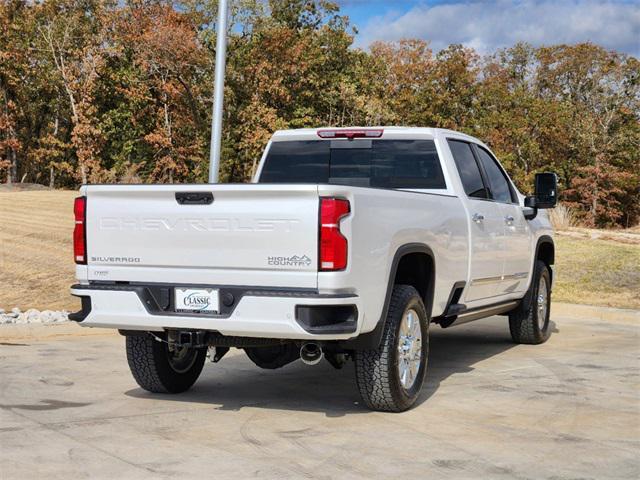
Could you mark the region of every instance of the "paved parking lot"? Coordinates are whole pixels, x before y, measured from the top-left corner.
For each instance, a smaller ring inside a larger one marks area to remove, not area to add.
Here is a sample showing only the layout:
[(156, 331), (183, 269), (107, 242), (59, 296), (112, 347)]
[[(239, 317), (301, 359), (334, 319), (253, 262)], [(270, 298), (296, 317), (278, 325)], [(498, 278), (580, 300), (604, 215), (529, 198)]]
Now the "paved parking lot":
[(427, 383), (418, 407), (403, 414), (372, 413), (360, 406), (352, 364), (339, 372), (325, 363), (311, 368), (298, 362), (275, 372), (257, 369), (241, 352), (235, 351), (218, 364), (208, 364), (193, 391), (177, 396), (154, 396), (137, 388), (125, 364), (124, 339), (116, 335), (68, 336), (38, 340), (0, 339), (0, 477), (8, 479), (33, 478), (301, 478), (400, 478), (635, 479), (640, 477), (640, 317), (601, 320), (593, 316), (553, 314), (557, 332), (543, 346), (516, 346), (510, 342), (504, 316), (446, 330), (432, 328), (432, 351)]

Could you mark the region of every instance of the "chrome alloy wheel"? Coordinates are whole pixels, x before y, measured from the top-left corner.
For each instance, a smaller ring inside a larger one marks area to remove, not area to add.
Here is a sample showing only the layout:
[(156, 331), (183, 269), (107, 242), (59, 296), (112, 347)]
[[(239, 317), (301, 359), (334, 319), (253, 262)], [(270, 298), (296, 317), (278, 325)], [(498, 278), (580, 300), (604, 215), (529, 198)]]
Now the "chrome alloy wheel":
[(399, 376), (402, 387), (406, 390), (409, 390), (415, 382), (420, 367), (422, 356), (422, 335), (420, 322), (420, 318), (415, 310), (410, 309), (405, 312), (400, 325), (399, 334), (397, 359)]
[(539, 282), (537, 300), (537, 319), (540, 330), (543, 330), (546, 322), (548, 306), (548, 295), (547, 282), (545, 277), (541, 275)]

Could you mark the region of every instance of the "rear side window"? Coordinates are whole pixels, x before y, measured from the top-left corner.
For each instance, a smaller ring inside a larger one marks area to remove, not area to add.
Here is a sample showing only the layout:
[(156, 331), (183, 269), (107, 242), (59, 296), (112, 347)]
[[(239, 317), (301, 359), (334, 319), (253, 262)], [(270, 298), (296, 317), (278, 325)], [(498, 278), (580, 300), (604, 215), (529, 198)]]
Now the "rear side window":
[(472, 198), (488, 198), (487, 192), (477, 163), (473, 154), (470, 144), (462, 141), (448, 140), (449, 145), (466, 194)]
[(379, 140), (358, 139), (354, 140), (334, 140), (273, 142), (267, 155), (259, 183), (322, 183), (368, 187), (389, 188), (446, 189), (446, 184), (434, 142), (430, 140)]
[(479, 159), (486, 174), (490, 187), (492, 198), (498, 202), (509, 203), (513, 202), (515, 199), (511, 191), (508, 180), (494, 158), (483, 148), (479, 146), (476, 146)]

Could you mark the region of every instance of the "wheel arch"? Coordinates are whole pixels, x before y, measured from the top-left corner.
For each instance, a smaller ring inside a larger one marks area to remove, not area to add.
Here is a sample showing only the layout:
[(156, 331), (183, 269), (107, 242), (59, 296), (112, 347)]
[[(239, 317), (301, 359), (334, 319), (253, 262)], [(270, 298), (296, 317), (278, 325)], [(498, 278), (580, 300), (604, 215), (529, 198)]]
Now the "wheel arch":
[(553, 270), (551, 267), (555, 262), (555, 245), (552, 237), (548, 235), (543, 235), (538, 238), (536, 246), (535, 254), (533, 262), (532, 268), (535, 268), (535, 262), (539, 260), (543, 261), (549, 268), (552, 284), (553, 282)]
[(436, 266), (434, 253), (428, 245), (420, 243), (410, 243), (398, 247), (393, 257), (387, 281), (385, 297), (381, 313), (375, 328), (370, 332), (360, 335), (354, 339), (342, 343), (345, 348), (356, 349), (370, 349), (377, 348), (380, 344), (384, 328), (384, 323), (388, 313), (392, 292), (395, 284), (404, 284), (413, 286), (421, 295), (429, 321), (431, 318), (435, 284)]

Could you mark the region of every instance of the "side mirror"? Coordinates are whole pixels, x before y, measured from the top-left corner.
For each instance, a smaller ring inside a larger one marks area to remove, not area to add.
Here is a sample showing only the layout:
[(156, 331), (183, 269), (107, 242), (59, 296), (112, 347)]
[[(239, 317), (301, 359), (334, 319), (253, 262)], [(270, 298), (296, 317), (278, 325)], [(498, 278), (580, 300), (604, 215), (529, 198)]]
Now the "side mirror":
[(557, 203), (557, 175), (554, 173), (539, 173), (535, 175), (535, 208), (544, 209), (554, 208)]
[(524, 214), (527, 219), (533, 219), (537, 214), (537, 209), (547, 209), (554, 208), (557, 203), (557, 175), (554, 173), (546, 172), (544, 173), (537, 173), (535, 176), (535, 186), (534, 195), (525, 197), (524, 205), (529, 211)]

